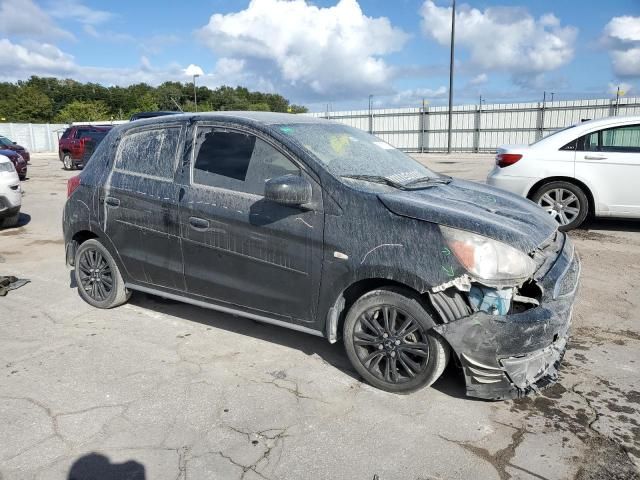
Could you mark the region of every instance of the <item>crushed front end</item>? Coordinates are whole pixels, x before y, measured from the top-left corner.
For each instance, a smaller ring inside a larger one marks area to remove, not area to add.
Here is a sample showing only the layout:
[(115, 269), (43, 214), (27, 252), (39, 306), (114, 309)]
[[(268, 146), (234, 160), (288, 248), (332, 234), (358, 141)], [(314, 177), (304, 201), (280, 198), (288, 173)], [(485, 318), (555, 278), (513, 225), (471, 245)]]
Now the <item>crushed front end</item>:
[(547, 387), (557, 381), (557, 372), (566, 348), (573, 307), (579, 281), (580, 261), (572, 243), (565, 234), (558, 232), (531, 254), (537, 268), (532, 278), (518, 285), (507, 288), (493, 288), (478, 283), (470, 276), (442, 289), (437, 289), (429, 294), (433, 305), (445, 322), (435, 328), (447, 341), (455, 352), (464, 372), (467, 395), (492, 400), (520, 397)]

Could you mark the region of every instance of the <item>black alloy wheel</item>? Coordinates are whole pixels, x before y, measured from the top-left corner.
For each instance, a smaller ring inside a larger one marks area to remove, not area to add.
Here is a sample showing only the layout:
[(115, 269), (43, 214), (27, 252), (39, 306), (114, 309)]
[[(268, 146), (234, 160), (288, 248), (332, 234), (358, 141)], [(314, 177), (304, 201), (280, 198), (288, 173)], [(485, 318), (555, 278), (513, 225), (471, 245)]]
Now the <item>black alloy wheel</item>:
[(421, 298), (415, 292), (392, 286), (368, 292), (355, 301), (346, 315), (343, 330), (343, 335), (346, 352), (353, 366), (366, 381), (377, 388), (396, 393), (409, 393), (430, 385), (442, 374), (448, 361), (449, 348), (446, 342), (433, 328), (436, 322)]
[(126, 288), (124, 280), (116, 263), (107, 249), (102, 245), (98, 239), (89, 239), (82, 243), (78, 248), (75, 254), (74, 267), (74, 274), (80, 296), (88, 303), (94, 307), (107, 309), (121, 305), (129, 299), (130, 293)]
[(110, 297), (114, 287), (114, 282), (112, 272), (109, 263), (104, 257), (100, 251), (96, 249), (86, 249), (81, 253), (77, 267), (79, 270), (79, 276), (81, 288), (93, 299), (101, 303)]
[(403, 383), (415, 377), (426, 369), (430, 353), (430, 349), (425, 331), (413, 317), (391, 305), (383, 305), (368, 309), (358, 317), (354, 334), (354, 343), (358, 357), (363, 366), (373, 375), (386, 382), (395, 383)]

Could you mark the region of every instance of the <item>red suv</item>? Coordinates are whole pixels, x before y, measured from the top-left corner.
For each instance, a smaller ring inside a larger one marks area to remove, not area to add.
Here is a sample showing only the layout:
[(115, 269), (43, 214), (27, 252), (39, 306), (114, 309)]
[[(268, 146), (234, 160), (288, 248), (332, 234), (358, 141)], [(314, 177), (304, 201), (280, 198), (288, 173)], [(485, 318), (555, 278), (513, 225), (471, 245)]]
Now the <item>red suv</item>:
[(26, 162), (30, 162), (30, 154), (23, 146), (19, 145), (8, 138), (4, 136), (0, 135), (0, 149), (13, 151), (19, 154)]
[(111, 126), (76, 125), (68, 128), (59, 140), (59, 157), (63, 164), (65, 170), (72, 170), (83, 166), (97, 146), (111, 129)]

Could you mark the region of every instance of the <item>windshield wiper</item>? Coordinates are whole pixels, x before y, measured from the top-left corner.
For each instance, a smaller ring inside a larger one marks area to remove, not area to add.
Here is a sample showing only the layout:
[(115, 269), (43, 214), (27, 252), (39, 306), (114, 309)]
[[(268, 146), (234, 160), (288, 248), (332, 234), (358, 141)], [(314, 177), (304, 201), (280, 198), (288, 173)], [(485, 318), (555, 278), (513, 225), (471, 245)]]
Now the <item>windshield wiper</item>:
[(443, 175), (439, 177), (422, 177), (414, 179), (402, 185), (406, 187), (423, 183), (434, 184), (447, 184), (452, 181), (452, 177)]
[(342, 178), (346, 178), (365, 181), (375, 183), (385, 184), (393, 187), (399, 189), (403, 189), (405, 185), (401, 184), (383, 176), (371, 175), (365, 175), (353, 174), (351, 175), (341, 175)]

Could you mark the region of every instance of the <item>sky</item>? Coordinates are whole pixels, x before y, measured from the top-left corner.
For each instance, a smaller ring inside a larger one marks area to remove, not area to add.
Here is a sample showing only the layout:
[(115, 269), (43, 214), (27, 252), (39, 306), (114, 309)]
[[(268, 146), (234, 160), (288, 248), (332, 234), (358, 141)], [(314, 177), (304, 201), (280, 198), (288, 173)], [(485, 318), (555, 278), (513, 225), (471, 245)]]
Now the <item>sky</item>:
[[(167, 80), (191, 82), (193, 73), (200, 74), (196, 82), (214, 88), (223, 84), (282, 94), (294, 103), (308, 106), (311, 111), (365, 109), (372, 94), (374, 107), (394, 108), (447, 102), (451, 0), (214, 0), (186, 1), (0, 0), (0, 81), (18, 81), (34, 75), (67, 78), (107, 85), (127, 85), (144, 81), (155, 86)], [(454, 93), (454, 104), (478, 103), (480, 94), (486, 103), (541, 101), (544, 92), (556, 99), (611, 98), (619, 87), (626, 96), (640, 96), (640, 0), (538, 0), (529, 2), (509, 0), (457, 0)]]

